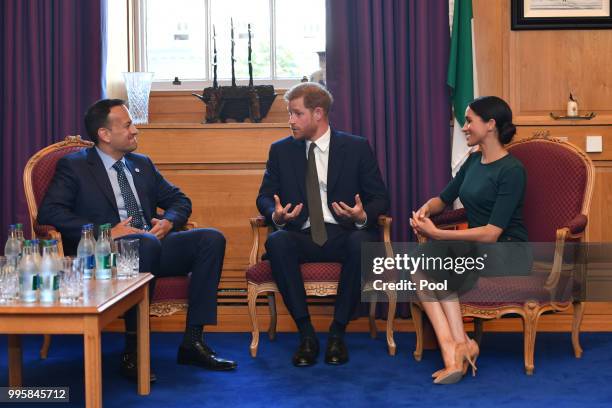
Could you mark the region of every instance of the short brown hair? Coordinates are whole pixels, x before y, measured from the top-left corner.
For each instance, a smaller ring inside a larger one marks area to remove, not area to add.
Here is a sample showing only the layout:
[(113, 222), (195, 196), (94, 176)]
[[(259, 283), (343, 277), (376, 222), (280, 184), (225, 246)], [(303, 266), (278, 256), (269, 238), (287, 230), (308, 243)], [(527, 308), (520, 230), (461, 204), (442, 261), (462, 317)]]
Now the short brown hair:
[(304, 82), (293, 86), (285, 93), (284, 98), (287, 102), (303, 97), (304, 99), (304, 106), (311, 111), (318, 107), (322, 108), (327, 116), (333, 102), (333, 98), (330, 92), (325, 87), (318, 83), (312, 82)]

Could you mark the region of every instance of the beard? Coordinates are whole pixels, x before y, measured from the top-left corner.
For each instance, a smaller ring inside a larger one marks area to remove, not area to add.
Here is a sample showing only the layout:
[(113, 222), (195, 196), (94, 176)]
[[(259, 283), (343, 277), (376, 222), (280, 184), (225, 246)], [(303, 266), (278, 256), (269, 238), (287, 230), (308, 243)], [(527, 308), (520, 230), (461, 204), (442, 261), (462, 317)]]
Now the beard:
[(316, 123), (312, 122), (307, 125), (302, 127), (293, 127), (291, 128), (294, 139), (299, 140), (309, 140), (313, 138), (317, 130)]

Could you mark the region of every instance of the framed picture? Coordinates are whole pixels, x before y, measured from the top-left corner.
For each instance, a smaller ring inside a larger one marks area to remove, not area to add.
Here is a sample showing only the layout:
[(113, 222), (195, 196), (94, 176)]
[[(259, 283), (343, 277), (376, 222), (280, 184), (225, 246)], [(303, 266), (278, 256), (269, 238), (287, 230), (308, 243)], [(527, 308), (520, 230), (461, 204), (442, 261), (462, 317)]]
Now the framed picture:
[(511, 30), (590, 29), (599, 29), (612, 28), (611, 0), (512, 0), (511, 7)]

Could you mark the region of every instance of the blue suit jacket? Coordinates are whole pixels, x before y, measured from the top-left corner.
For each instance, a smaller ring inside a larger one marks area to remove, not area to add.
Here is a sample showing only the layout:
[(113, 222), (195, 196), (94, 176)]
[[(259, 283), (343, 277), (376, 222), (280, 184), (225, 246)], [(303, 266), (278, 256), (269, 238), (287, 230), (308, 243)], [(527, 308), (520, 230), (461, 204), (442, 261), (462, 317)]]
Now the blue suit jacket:
[[(39, 209), (37, 220), (39, 224), (52, 225), (60, 231), (66, 253), (74, 253), (80, 239), (81, 229), (84, 224), (93, 223), (96, 227), (101, 224), (108, 223), (115, 225), (120, 222), (116, 201), (107, 172), (95, 148), (90, 148), (64, 156), (58, 161), (55, 174)], [(183, 226), (192, 212), (191, 201), (176, 187), (163, 178), (149, 158), (140, 154), (130, 153), (125, 156), (126, 164), (132, 175), (146, 221), (150, 225), (151, 218), (156, 217), (156, 209), (161, 208), (165, 210), (163, 217), (173, 222), (175, 229)]]
[[(355, 229), (354, 223), (338, 218), (332, 208), (330, 203), (342, 201), (350, 206), (355, 206), (355, 195), (359, 194), (367, 215), (367, 227), (376, 227), (378, 216), (387, 212), (389, 207), (389, 197), (376, 160), (366, 139), (331, 129), (327, 182), (327, 203), (334, 218), (344, 227)], [(304, 206), (297, 219), (289, 223), (286, 229), (299, 231), (309, 216), (305, 182), (307, 165), (305, 141), (299, 141), (290, 136), (272, 144), (265, 172), (256, 203), (260, 212), (271, 225), (275, 206), (273, 195), (278, 194), (282, 204), (292, 203), (294, 206), (302, 202)]]

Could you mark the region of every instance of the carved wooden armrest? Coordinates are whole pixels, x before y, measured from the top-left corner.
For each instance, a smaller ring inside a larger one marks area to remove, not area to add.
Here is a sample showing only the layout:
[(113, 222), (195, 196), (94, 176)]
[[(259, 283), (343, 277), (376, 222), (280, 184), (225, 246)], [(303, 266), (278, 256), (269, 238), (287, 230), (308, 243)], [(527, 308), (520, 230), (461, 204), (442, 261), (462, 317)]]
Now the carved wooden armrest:
[(267, 227), (266, 221), (264, 216), (258, 216), (256, 217), (250, 218), (250, 223), (252, 227), (259, 228), (263, 228)]
[(58, 236), (61, 240), (61, 234), (54, 226), (48, 225), (43, 225), (35, 223), (34, 227), (34, 231), (37, 238), (42, 239), (57, 239)]
[(445, 211), (441, 213), (431, 217), (432, 222), (439, 228), (444, 229), (448, 229), (455, 226), (459, 224), (465, 223), (467, 221), (466, 212), (467, 211), (463, 208), (459, 209)]
[[(565, 243), (568, 239), (575, 238), (579, 241), (582, 236), (582, 232), (575, 234), (572, 233), (569, 226), (565, 226), (556, 230), (555, 252), (553, 259), (553, 264), (550, 273), (544, 286), (545, 289), (550, 290), (554, 290), (559, 283), (561, 274), (563, 267), (563, 259), (565, 248)], [(584, 226), (586, 226), (586, 216), (583, 220), (577, 222), (579, 226), (584, 220)], [(580, 217), (575, 217), (573, 221)]]
[[(455, 229), (459, 225), (467, 222), (466, 211), (463, 207), (459, 209), (445, 211), (441, 213), (431, 217), (432, 222), (440, 229)], [(420, 243), (424, 243), (428, 241), (427, 238), (417, 234), (417, 241)]]
[(579, 236), (583, 234), (585, 230), (588, 223), (588, 217), (583, 214), (577, 214), (573, 219), (566, 223), (563, 227), (567, 228), (572, 236), (572, 238), (575, 236)]
[(392, 218), (386, 215), (380, 215), (378, 218), (378, 226), (382, 228), (383, 240), (383, 242), (391, 242), (390, 235), (390, 231), (392, 220)]
[(37, 239), (46, 240), (57, 240), (58, 246), (58, 251), (61, 257), (64, 254), (61, 234), (54, 226), (48, 225), (42, 225), (35, 222), (34, 225), (34, 234)]
[(391, 243), (391, 230), (392, 218), (386, 215), (380, 215), (378, 218), (378, 224), (380, 228), (381, 226), (382, 232), (382, 241), (384, 242), (386, 255), (388, 257), (393, 257), (393, 251)]
[(258, 262), (258, 258), (260, 242), (259, 233), (260, 229), (269, 227), (266, 224), (265, 217), (261, 216), (250, 218), (250, 222), (252, 235), (252, 246), (249, 258), (249, 266), (253, 266)]
[(196, 229), (198, 226), (196, 222), (192, 221), (187, 221), (181, 230), (189, 230)]
[(568, 240), (581, 241), (588, 222), (588, 217), (583, 214), (578, 214), (570, 221), (556, 231), (555, 253), (552, 267), (548, 278), (545, 284), (545, 288), (549, 290), (555, 289), (559, 282), (563, 266), (563, 258), (565, 247), (565, 242)]

